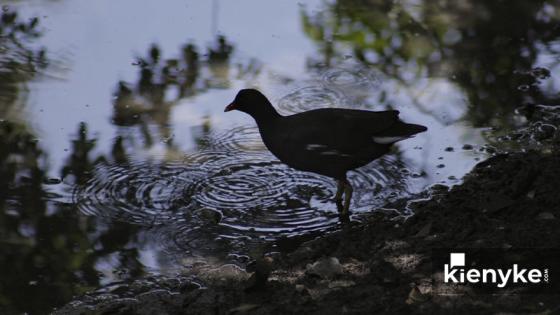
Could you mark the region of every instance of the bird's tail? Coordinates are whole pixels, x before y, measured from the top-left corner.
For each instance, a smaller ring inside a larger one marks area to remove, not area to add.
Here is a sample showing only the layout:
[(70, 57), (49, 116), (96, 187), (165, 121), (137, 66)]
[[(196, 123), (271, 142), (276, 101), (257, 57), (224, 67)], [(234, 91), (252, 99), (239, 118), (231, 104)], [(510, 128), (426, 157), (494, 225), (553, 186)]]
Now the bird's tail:
[(421, 125), (413, 124), (409, 124), (399, 121), (393, 125), (389, 128), (377, 134), (373, 138), (374, 142), (381, 144), (389, 144), (413, 137), (415, 134), (426, 131), (427, 127)]
[(389, 128), (385, 130), (378, 134), (378, 136), (394, 136), (409, 137), (419, 133), (427, 131), (427, 127), (420, 125), (414, 124), (410, 124), (399, 121), (399, 122), (393, 125)]

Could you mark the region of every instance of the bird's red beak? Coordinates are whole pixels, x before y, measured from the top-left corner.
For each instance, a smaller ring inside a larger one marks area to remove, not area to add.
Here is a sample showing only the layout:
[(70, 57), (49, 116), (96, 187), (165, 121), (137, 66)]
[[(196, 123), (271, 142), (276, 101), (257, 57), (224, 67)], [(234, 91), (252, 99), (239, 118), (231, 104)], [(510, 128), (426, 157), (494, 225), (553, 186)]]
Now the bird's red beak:
[(226, 112), (236, 109), (236, 104), (233, 102), (227, 106), (224, 111), (225, 112)]

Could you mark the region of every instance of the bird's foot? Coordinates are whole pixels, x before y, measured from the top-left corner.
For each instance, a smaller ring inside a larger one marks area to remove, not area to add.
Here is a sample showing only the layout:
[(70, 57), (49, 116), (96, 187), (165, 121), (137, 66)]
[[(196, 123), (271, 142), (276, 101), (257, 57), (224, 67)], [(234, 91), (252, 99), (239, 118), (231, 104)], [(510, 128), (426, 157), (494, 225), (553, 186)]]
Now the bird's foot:
[(340, 222), (345, 223), (350, 222), (350, 220), (349, 211), (345, 211), (344, 208), (342, 201), (342, 200), (336, 203), (338, 212), (338, 215)]
[(350, 216), (348, 214), (344, 215), (341, 213), (339, 213), (339, 219), (342, 224), (345, 224), (350, 222)]

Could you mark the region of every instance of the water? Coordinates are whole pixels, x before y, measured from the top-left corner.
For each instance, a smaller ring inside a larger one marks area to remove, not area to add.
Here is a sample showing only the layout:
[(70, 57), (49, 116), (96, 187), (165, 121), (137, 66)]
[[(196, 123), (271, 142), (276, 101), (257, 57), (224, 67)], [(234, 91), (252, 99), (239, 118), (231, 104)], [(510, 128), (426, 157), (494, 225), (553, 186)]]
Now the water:
[[(472, 0), (467, 2), (345, 1), (313, 1), (302, 4), (292, 1), (172, 1), (162, 5), (124, 1), (72, 1), (40, 2), (30, 0), (4, 3), (0, 47), (0, 313), (45, 313), (87, 290), (116, 281), (130, 281), (149, 274), (177, 274), (196, 263), (233, 263), (243, 266), (252, 257), (277, 250), (276, 241), (293, 236), (315, 236), (341, 228), (333, 200), (337, 184), (328, 177), (293, 170), (277, 161), (264, 147), (253, 120), (243, 113), (222, 111), (241, 87), (258, 87), (284, 115), (325, 107), (375, 110), (398, 109), (404, 121), (427, 125), (430, 131), (396, 145), (394, 151), (368, 165), (348, 174), (355, 190), (352, 202), (353, 221), (394, 201), (412, 199), (432, 184), (456, 184), (480, 160), (499, 149), (540, 148), (556, 131), (559, 82), (560, 28), (558, 19), (560, 8), (554, 1), (504, 3)], [(411, 209), (399, 205), (398, 212), (409, 216)], [(508, 134), (512, 128), (524, 128), (517, 136)]]
[[(149, 228), (155, 228), (171, 237), (186, 237), (188, 233), (207, 234), (204, 250), (209, 251), (213, 240), (248, 238), (273, 241), (280, 237), (299, 235), (303, 233), (331, 230), (339, 224), (338, 213), (333, 201), (336, 190), (336, 182), (328, 177), (294, 170), (281, 163), (265, 150), (255, 128), (235, 128), (223, 134), (218, 134), (202, 141), (205, 145), (195, 153), (186, 155), (182, 161), (153, 162), (99, 163), (91, 172), (90, 178), (82, 185), (76, 185), (68, 202), (87, 215), (122, 221)], [(381, 207), (388, 202), (410, 194), (414, 191), (414, 180), (406, 166), (393, 155), (386, 155), (369, 165), (352, 172), (349, 177), (355, 188), (352, 210), (357, 213)], [(174, 253), (175, 257), (186, 254), (198, 253), (201, 249), (189, 247), (180, 253)], [(220, 253), (212, 250), (213, 255)]]

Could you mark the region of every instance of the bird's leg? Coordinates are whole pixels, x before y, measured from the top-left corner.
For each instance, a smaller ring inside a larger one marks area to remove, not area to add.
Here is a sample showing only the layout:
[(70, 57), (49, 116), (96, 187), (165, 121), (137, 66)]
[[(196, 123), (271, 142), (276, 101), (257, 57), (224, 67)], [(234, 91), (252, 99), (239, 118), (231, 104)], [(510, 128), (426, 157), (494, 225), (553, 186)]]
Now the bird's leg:
[(338, 180), (337, 183), (337, 191), (335, 197), (335, 201), (337, 204), (342, 203), (342, 197), (344, 190), (344, 184), (342, 180)]
[(349, 214), (349, 210), (353, 189), (350, 183), (346, 180), (344, 182), (345, 189), (344, 193), (345, 195), (344, 206), (341, 215), (346, 216), (350, 215)]
[[(349, 214), (349, 210), (353, 189), (351, 185), (347, 179), (343, 178), (344, 179), (338, 180), (338, 187), (335, 199), (337, 206), (339, 212), (342, 217), (347, 217)], [(344, 193), (344, 204), (342, 199)]]

